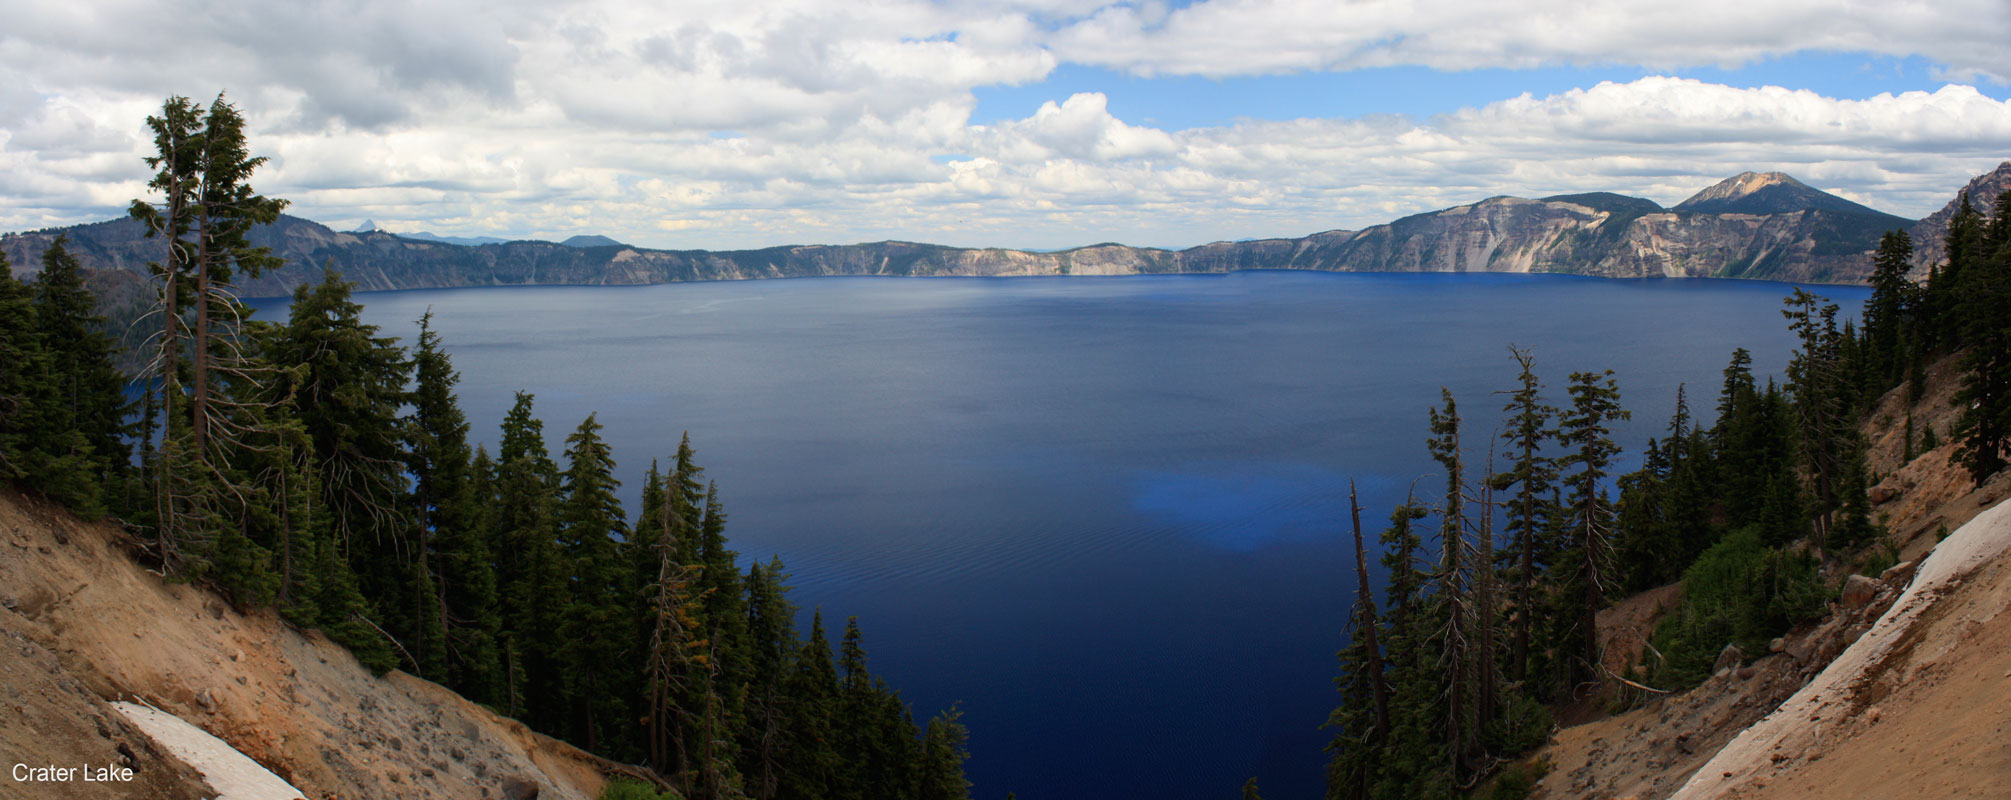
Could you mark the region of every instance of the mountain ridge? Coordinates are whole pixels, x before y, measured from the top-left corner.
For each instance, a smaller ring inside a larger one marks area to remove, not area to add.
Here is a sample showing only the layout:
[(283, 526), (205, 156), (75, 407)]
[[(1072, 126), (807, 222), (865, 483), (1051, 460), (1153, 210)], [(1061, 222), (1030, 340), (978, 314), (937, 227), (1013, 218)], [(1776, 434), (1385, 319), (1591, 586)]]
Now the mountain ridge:
[[(1503, 196), (1405, 217), (1357, 231), (1331, 230), (1300, 237), (1217, 242), (1176, 250), (1104, 243), (1048, 252), (890, 241), (843, 245), (789, 245), (730, 251), (651, 249), (589, 239), (591, 246), (524, 240), (467, 245), (374, 231), (345, 233), (290, 215), (252, 232), (253, 243), (269, 247), (288, 264), (239, 284), (245, 296), (283, 296), (297, 286), (319, 281), (323, 266), (334, 267), (365, 291), (519, 285), (631, 285), (689, 281), (863, 275), (910, 276), (1005, 276), (1212, 273), (1257, 269), (1294, 269), (1355, 272), (1534, 272), (1616, 277), (1717, 277), (1856, 284), (1869, 274), (1871, 252), (1884, 231), (1919, 224), (1856, 205), (1782, 176), (1730, 199), (1749, 200), (1790, 182), (1801, 189), (1762, 200), (1789, 210), (1764, 213), (1687, 211), (1616, 193), (1588, 193), (1533, 199)], [(0, 248), (22, 272), (35, 272), (40, 254), (57, 234), (69, 234), (72, 250), (88, 269), (121, 271), (143, 279), (160, 246), (130, 220), (109, 221), (0, 236)]]

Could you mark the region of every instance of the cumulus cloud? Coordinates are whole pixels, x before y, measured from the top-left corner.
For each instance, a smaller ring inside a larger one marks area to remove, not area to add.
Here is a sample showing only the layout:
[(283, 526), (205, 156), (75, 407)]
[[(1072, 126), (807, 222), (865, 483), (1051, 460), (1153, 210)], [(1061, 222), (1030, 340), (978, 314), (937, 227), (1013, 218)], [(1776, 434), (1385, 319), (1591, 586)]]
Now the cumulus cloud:
[(1745, 89), (1666, 77), (1596, 85), (1552, 95), (1514, 97), (1440, 116), (1245, 121), (1223, 127), (1171, 130), (1120, 118), (1099, 92), (1054, 97), (1023, 119), (974, 124), (974, 88), (1038, 83), (1063, 62), (1147, 73), (1234, 75), (1401, 64), (1454, 68), (1572, 63), (1731, 64), (1810, 48), (1934, 56), (1952, 78), (1997, 79), (2008, 74), (2002, 0), (1951, 0), (1935, 8), (1893, 3), (1840, 15), (1818, 0), (1601, 6), (1459, 2), (1208, 0), (1183, 7), (1093, 0), (897, 0), (844, 6), (805, 0), (639, 4), (609, 0), (407, 4), (378, 0), (272, 5), (230, 0), (189, 8), (127, 0), (52, 4), (0, 2), (0, 231), (107, 218), (145, 191), (143, 120), (167, 94), (228, 92), (250, 118), (253, 149), (274, 159), (256, 183), (304, 216), (340, 224), (371, 218), (395, 230), (553, 237), (592, 232), (657, 246), (727, 248), (900, 237), (960, 244), (1053, 247), (1108, 240), (1167, 245), (1358, 226), (1487, 196), (1615, 189), (1673, 202), (1719, 178), (1745, 169), (1784, 169), (1815, 185), (1899, 214), (1925, 215), (1962, 181), (2011, 154), (2011, 108), (1966, 86), (1849, 101), (1786, 88)]

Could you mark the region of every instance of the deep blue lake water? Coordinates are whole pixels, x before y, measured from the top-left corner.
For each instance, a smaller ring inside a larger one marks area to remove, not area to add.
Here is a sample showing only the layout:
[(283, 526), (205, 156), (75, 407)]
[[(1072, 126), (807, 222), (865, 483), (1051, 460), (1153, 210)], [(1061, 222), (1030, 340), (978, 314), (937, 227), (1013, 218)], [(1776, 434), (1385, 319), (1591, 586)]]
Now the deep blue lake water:
[[(780, 554), (794, 577), (793, 602), (834, 622), (858, 615), (873, 668), (901, 689), (921, 720), (956, 702), (972, 732), (969, 772), (978, 798), (1227, 798), (1254, 774), (1273, 800), (1319, 797), (1336, 652), (1352, 590), (1352, 552), (1344, 546), (1347, 479), (1358, 481), (1371, 535), (1415, 479), (1427, 497), (1443, 490), (1423, 447), (1427, 410), (1449, 386), (1468, 421), (1469, 463), (1478, 463), (1516, 372), (1506, 345), (1532, 347), (1555, 404), (1571, 371), (1613, 369), (1633, 419), (1619, 430), (1629, 459), (1667, 424), (1678, 383), (1688, 382), (1693, 406), (1708, 414), (1732, 349), (1749, 347), (1758, 372), (1779, 374), (1791, 345), (1779, 308), (1788, 284), (1694, 280), (1619, 281), (1555, 276), (1254, 273), (1222, 275), (1036, 279), (828, 279), (663, 285), (415, 291), (361, 295), (368, 320), (409, 341), (429, 306), (462, 375), (459, 396), (479, 439), (493, 448), (515, 389), (532, 391), (555, 458), (567, 433), (592, 411), (607, 428), (631, 510), (650, 459), (668, 459), (687, 429), (730, 514), (729, 533), (744, 562)], [(1868, 290), (1815, 287), (1853, 312)], [(284, 317), (283, 301), (258, 301), (263, 318)]]

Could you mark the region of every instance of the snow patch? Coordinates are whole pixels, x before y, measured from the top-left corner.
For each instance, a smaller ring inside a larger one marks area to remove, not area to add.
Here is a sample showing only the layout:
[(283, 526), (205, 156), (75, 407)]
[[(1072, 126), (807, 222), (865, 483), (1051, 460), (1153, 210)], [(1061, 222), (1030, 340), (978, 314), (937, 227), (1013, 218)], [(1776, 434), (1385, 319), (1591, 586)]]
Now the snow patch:
[(169, 752), (201, 773), (212, 788), (219, 793), (216, 800), (300, 800), (304, 793), (220, 739), (175, 716), (147, 706), (120, 701), (110, 704)]

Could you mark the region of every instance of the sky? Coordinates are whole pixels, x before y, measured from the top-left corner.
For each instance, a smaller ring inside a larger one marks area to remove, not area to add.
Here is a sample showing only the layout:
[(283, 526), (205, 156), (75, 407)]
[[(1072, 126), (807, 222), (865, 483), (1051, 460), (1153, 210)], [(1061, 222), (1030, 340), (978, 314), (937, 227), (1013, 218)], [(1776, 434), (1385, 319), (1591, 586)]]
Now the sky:
[(1739, 171), (1784, 171), (1816, 187), (1906, 218), (1927, 216), (1968, 180), (2011, 156), (2011, 0), (1218, 0), (1118, 2), (1099, 0), (440, 0), (69, 0), (0, 0), (0, 232), (112, 219), (148, 190), (146, 117), (172, 95), (229, 100), (247, 117), (251, 152), (272, 159), (252, 180), (258, 191), (290, 201), (289, 213), (350, 230), (367, 219), (390, 231), (555, 239), (597, 233), (645, 247), (725, 249), (898, 239), (966, 246), (1057, 248), (1107, 241), (1162, 247), (1353, 228), (1495, 196), (1614, 191), (1672, 204)]

